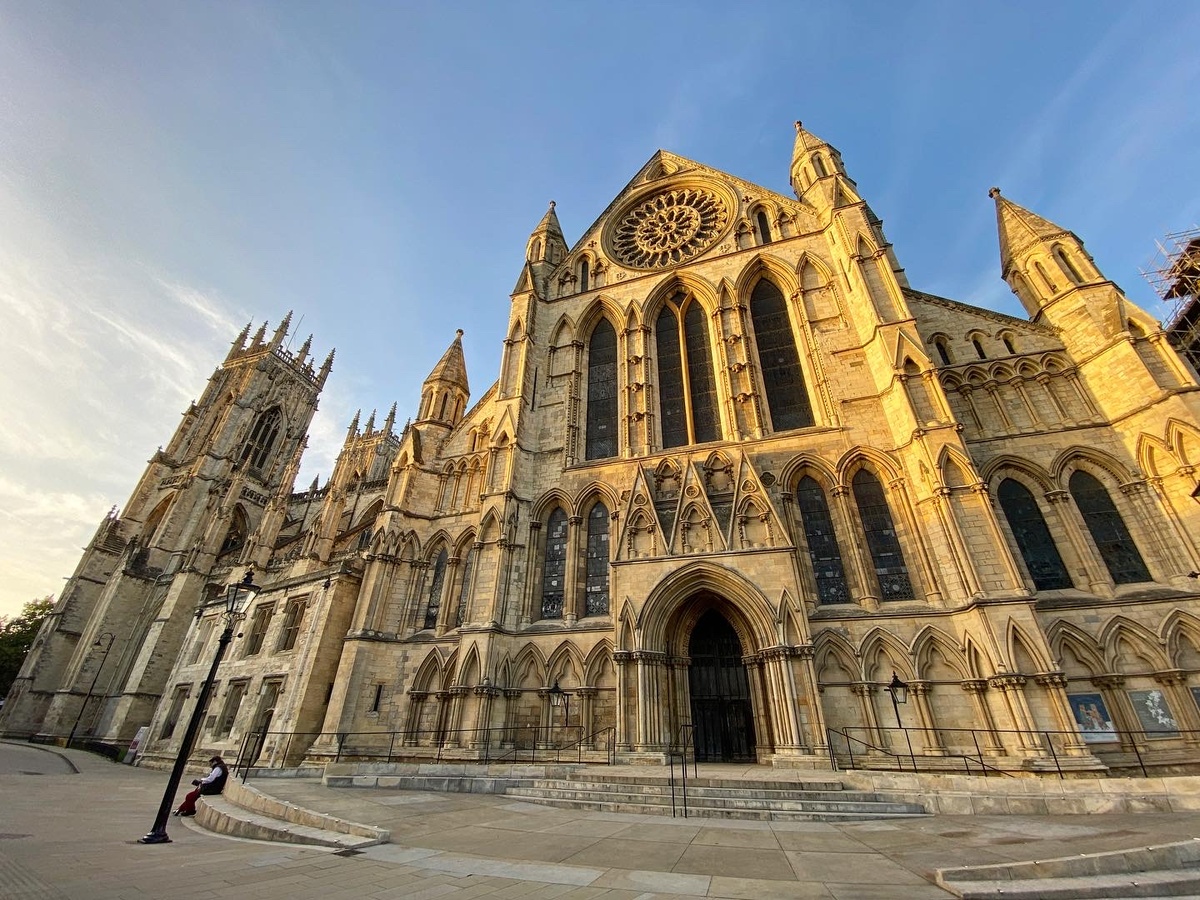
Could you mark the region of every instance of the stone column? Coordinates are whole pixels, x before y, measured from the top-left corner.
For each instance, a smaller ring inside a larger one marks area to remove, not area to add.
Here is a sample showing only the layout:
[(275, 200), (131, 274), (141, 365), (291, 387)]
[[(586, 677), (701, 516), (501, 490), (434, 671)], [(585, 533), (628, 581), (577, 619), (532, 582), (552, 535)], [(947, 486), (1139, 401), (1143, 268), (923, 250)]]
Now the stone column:
[(859, 698), (863, 720), (867, 728), (867, 735), (863, 739), (881, 749), (885, 743), (877, 717), (873, 698), (878, 689), (876, 684), (868, 682), (855, 682), (851, 684), (851, 691)]
[(1066, 690), (1068, 682), (1064, 672), (1051, 672), (1034, 676), (1037, 683), (1043, 687), (1058, 724), (1058, 729), (1063, 732), (1063, 748), (1066, 754), (1072, 756), (1090, 756), (1091, 752), (1079, 733), (1079, 728), (1070, 711)]
[(473, 691), (479, 699), (479, 704), (475, 728), (469, 746), (473, 749), (482, 749), (489, 750), (493, 743), (491, 730), (491, 717), (495, 697), (502, 693), (499, 688), (486, 684), (475, 685)]
[(922, 732), (924, 749), (923, 754), (934, 756), (945, 756), (947, 752), (942, 743), (931, 708), (929, 700), (929, 694), (931, 686), (928, 681), (910, 681), (908, 687), (910, 696), (912, 700)]
[(991, 756), (1001, 756), (1007, 754), (1004, 746), (997, 733), (992, 715), (984, 696), (989, 684), (986, 679), (968, 679), (961, 683), (961, 688), (970, 695), (976, 714), (977, 721), (982, 727), (984, 742), (980, 749), (982, 753)]
[(455, 685), (449, 689), (447, 722), (443, 734), (442, 746), (453, 748), (463, 746), (460, 733), (464, 699), (471, 689), (465, 685)]
[(516, 723), (518, 707), (518, 701), (523, 692), (519, 689), (503, 689), (505, 702), (503, 733), (501, 745), (503, 749), (512, 749), (516, 742)]
[(403, 742), (403, 746), (416, 746), (418, 741), (418, 731), (420, 727), (424, 705), (429, 695), (427, 691), (409, 691), (409, 703), (405, 725), (405, 732)]
[(580, 558), (584, 549), (580, 546), (583, 518), (576, 514), (568, 517), (567, 555), (564, 582), (563, 619), (566, 626), (573, 626), (579, 617), (579, 606), (585, 592), (580, 582)]
[(1192, 747), (1200, 745), (1200, 717), (1197, 713), (1197, 707), (1187, 686), (1187, 674), (1181, 670), (1169, 670), (1153, 673), (1153, 678), (1162, 688), (1164, 694), (1168, 699), (1176, 721), (1181, 730), (1183, 739)]
[(631, 751), (633, 742), (629, 726), (629, 707), (627, 693), (629, 689), (631, 652), (624, 650), (613, 651), (612, 657), (615, 670), (616, 698), (616, 724), (617, 728), (616, 743), (617, 750), (627, 752)]
[(1128, 752), (1133, 752), (1135, 742), (1141, 746), (1140, 722), (1124, 689), (1125, 675), (1111, 673), (1094, 676), (1090, 679), (1095, 686), (1101, 689), (1118, 733), (1122, 750)]
[(598, 692), (597, 687), (585, 686), (577, 689), (574, 693), (580, 703), (579, 722), (581, 729), (581, 736), (584, 740), (583, 749), (592, 750), (595, 746), (594, 699)]
[(1001, 693), (1011, 720), (1018, 733), (1017, 740), (1022, 751), (1028, 756), (1045, 756), (1046, 752), (1034, 730), (1033, 720), (1024, 693), (1024, 687), (1026, 680), (1023, 675), (1010, 674), (994, 676), (988, 679), (989, 686), (997, 688)]

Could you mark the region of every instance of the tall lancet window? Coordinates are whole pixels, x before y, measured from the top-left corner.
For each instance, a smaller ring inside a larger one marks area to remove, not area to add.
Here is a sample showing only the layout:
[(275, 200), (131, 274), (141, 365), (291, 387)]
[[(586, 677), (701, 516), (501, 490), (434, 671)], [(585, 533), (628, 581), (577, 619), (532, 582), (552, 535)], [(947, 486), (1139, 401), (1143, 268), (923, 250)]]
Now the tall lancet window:
[(475, 548), (471, 547), (467, 552), (463, 566), (456, 617), (456, 625), (461, 626), (464, 622), (468, 612), (473, 575), (473, 571), (476, 554)]
[(1077, 469), (1070, 477), (1069, 489), (1099, 552), (1115, 584), (1137, 583), (1153, 580), (1120, 514), (1104, 486), (1091, 474)]
[(1000, 483), (997, 493), (1000, 504), (1011, 529), (1019, 550), (1038, 591), (1071, 588), (1073, 584), (1033, 493), (1024, 485), (1014, 479), (1006, 478)]
[(448, 560), (448, 553), (444, 547), (435, 559), (423, 626), (426, 629), (432, 629), (436, 627), (441, 605), (442, 594)]
[(586, 445), (585, 459), (599, 459), (617, 456), (618, 446), (617, 342), (614, 327), (606, 320), (602, 318), (592, 332), (588, 352)]
[(663, 447), (671, 447), (717, 440), (721, 435), (711, 351), (705, 314), (701, 306), (686, 294), (677, 294), (662, 307), (655, 324), (659, 387), (659, 412)]
[(884, 491), (878, 479), (868, 471), (861, 469), (853, 476), (852, 487), (881, 594), (881, 599), (886, 601), (914, 599), (914, 595), (907, 568)]
[(772, 282), (764, 279), (757, 284), (751, 296), (750, 309), (757, 347), (760, 366), (773, 429), (779, 431), (813, 425), (814, 419), (786, 306), (782, 293)]
[(608, 614), (610, 605), (609, 590), (609, 513), (603, 502), (597, 502), (589, 513), (587, 521), (586, 574), (585, 587), (585, 616), (599, 616)]
[(567, 517), (565, 511), (560, 507), (554, 510), (547, 523), (543, 571), (541, 605), (541, 619), (558, 619), (563, 617), (565, 590), (565, 581), (567, 554)]
[(803, 526), (817, 591), (818, 604), (845, 603), (851, 600), (845, 576), (841, 555), (832, 519), (825, 494), (818, 482), (810, 476), (805, 476), (798, 482), (795, 495)]
[(274, 407), (260, 416), (243, 448), (240, 459), (242, 465), (248, 465), (251, 469), (260, 470), (264, 468), (278, 435), (281, 419), (279, 407)]

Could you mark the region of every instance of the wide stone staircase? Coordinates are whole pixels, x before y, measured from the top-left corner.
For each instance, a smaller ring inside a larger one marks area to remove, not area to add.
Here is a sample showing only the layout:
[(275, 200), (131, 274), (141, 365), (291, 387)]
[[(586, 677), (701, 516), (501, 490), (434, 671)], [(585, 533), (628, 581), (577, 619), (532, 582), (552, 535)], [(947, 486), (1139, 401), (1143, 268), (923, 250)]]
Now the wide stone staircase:
[(673, 786), (669, 775), (654, 773), (623, 773), (594, 769), (574, 771), (561, 777), (522, 779), (522, 783), (505, 786), (504, 795), (550, 806), (606, 812), (783, 821), (817, 821), (840, 822), (883, 819), (926, 815), (925, 809), (918, 804), (889, 799), (879, 794), (845, 789), (840, 781), (817, 780), (787, 781), (705, 776), (687, 778), (686, 783), (676, 775)]

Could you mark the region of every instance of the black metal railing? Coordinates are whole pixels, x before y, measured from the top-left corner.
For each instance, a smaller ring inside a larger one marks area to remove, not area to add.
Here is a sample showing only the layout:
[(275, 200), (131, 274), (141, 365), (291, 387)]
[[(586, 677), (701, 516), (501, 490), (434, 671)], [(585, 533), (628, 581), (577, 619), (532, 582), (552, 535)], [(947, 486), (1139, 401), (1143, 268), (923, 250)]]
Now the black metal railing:
[[(883, 768), (890, 761), (899, 770), (942, 772), (961, 766), (967, 774), (1010, 774), (999, 760), (1006, 758), (1019, 759), (1024, 764), (1039, 754), (1051, 764), (1060, 778), (1064, 777), (1064, 758), (1078, 757), (1082, 747), (1112, 769), (1137, 768), (1145, 778), (1149, 773), (1145, 751), (1151, 747), (1160, 750), (1187, 748), (1195, 758), (1188, 760), (1172, 758), (1169, 763), (1200, 763), (1200, 731), (1177, 728), (1127, 730), (1109, 727), (1100, 732), (1036, 730), (859, 726), (826, 729), (831, 766), (836, 770), (840, 767)], [(907, 752), (895, 749), (901, 731)], [(1152, 756), (1149, 765), (1158, 763)]]
[(680, 760), (680, 776), (682, 817), (688, 818), (687, 789), (687, 771), (688, 752), (690, 748), (693, 765), (693, 777), (699, 776), (694, 744), (694, 725), (688, 721), (679, 724), (675, 737), (668, 750), (669, 776), (671, 791), (672, 817), (676, 817), (676, 793), (675, 760), (677, 755)]
[(243, 779), (250, 768), (291, 768), (310, 758), (336, 761), (393, 762), (401, 760), (441, 762), (448, 758), (462, 762), (530, 764), (552, 762), (585, 762), (612, 764), (615, 758), (615, 729), (611, 726), (588, 734), (579, 725), (507, 726), (486, 728), (401, 730), (366, 732), (310, 732), (254, 731), (244, 735), (234, 772), (241, 772)]

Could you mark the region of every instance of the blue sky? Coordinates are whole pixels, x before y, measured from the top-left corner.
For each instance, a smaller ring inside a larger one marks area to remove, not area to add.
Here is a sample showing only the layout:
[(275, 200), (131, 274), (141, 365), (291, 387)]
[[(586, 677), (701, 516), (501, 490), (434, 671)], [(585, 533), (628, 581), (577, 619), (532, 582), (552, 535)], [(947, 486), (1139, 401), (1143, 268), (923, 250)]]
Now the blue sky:
[(337, 360), (316, 421), (302, 483), (328, 473), (353, 410), (398, 405), (400, 422), (413, 413), (420, 383), (460, 326), (476, 397), (493, 381), (525, 240), (553, 198), (569, 242), (594, 220), (637, 169), (660, 147), (785, 193), (795, 118), (838, 147), (917, 288), (1014, 314), (1020, 311), (999, 277), (990, 187), (1079, 233), (1105, 273), (1157, 316), (1164, 312), (1139, 274), (1162, 235), (1200, 221), (1198, 77), (1200, 6), (1184, 3), (639, 3), (79, 2), (0, 4), (0, 410), (0, 616), (60, 587), (107, 508), (124, 503), (148, 457), (169, 435), (242, 324), (295, 313), (297, 343), (312, 331), (318, 357), (337, 346)]

